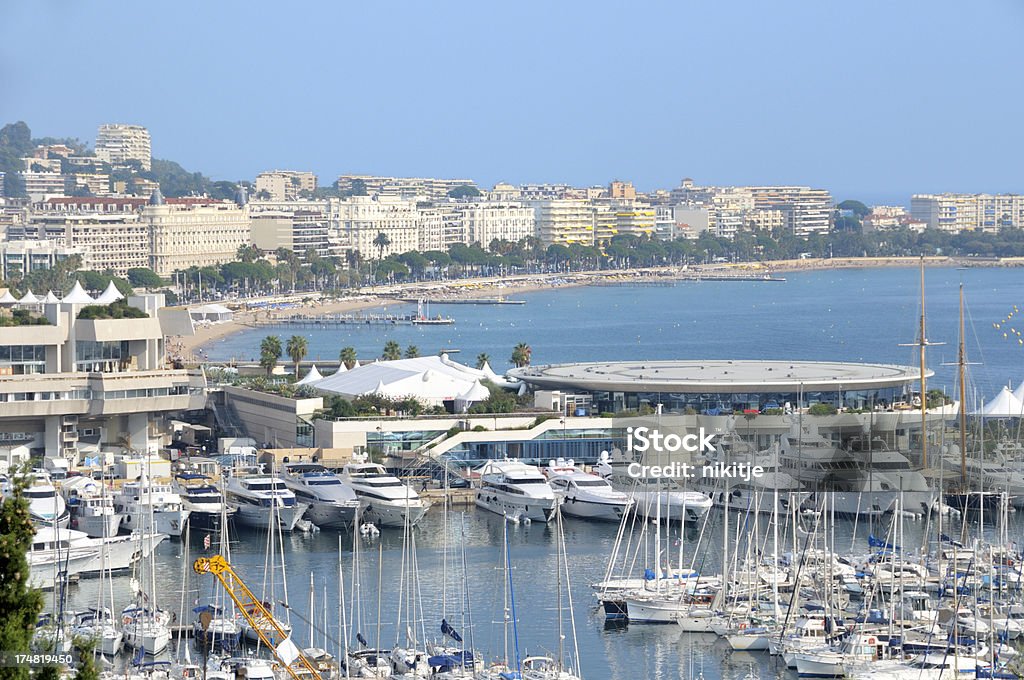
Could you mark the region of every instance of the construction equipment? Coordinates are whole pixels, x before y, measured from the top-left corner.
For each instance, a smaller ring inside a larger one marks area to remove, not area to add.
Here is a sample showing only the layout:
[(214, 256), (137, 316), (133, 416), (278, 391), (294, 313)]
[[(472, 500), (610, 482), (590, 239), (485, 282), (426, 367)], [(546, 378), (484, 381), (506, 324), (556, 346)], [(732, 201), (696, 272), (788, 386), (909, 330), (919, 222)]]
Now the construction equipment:
[[(321, 676), (309, 660), (290, 639), (264, 603), (257, 599), (222, 555), (215, 555), (209, 558), (198, 558), (193, 565), (193, 571), (198, 574), (212, 574), (220, 583), (242, 613), (249, 625), (258, 635), (260, 640), (271, 652), (279, 664), (287, 671), (293, 680), (321, 680)], [(267, 628), (273, 629), (278, 637), (278, 645), (274, 644), (264, 631)], [(288, 660), (282, 657), (282, 653), (292, 658)], [(286, 643), (289, 647), (282, 649)]]

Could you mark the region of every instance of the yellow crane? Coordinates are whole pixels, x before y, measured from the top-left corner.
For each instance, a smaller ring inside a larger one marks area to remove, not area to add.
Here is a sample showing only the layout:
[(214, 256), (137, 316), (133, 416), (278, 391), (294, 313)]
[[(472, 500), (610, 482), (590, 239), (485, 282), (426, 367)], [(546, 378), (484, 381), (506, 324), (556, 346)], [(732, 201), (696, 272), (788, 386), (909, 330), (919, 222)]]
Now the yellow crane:
[(290, 663), (281, 657), (277, 648), (263, 631), (268, 628), (273, 630), (281, 641), (287, 641), (292, 644), (289, 637), (263, 603), (252, 593), (225, 558), (219, 554), (208, 558), (198, 558), (193, 565), (193, 571), (198, 574), (211, 574), (217, 579), (242, 613), (249, 625), (257, 634), (260, 640), (271, 652), (279, 664), (286, 669), (293, 680), (321, 680), (320, 674), (302, 652), (295, 646), (297, 657)]

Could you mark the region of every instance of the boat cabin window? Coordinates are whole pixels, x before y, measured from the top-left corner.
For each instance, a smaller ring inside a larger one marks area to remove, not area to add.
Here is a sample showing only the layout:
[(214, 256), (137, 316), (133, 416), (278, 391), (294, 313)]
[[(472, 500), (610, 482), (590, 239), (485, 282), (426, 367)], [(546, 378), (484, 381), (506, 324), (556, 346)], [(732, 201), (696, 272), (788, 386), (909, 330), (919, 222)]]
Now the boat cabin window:
[(310, 486), (320, 486), (337, 485), (341, 485), (341, 481), (339, 479), (331, 477), (324, 477), (326, 478), (311, 479), (307, 479), (306, 483)]
[(252, 482), (244, 484), (248, 490), (261, 492), (277, 490), (285, 490), (286, 486), (280, 482)]
[(606, 481), (598, 479), (588, 479), (584, 480), (574, 480), (575, 485), (578, 487), (607, 487), (608, 483)]

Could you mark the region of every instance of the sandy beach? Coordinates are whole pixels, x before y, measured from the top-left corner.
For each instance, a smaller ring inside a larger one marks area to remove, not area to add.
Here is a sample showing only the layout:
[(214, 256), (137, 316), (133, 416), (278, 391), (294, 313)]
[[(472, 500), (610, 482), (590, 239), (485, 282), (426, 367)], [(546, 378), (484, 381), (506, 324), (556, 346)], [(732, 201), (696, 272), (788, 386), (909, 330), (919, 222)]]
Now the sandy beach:
[[(288, 296), (286, 304), (275, 308), (249, 309), (243, 301), (223, 303), (235, 310), (232, 322), (197, 325), (193, 337), (175, 338), (172, 350), (190, 360), (196, 359), (195, 354), (206, 345), (250, 327), (253, 321), (302, 315), (348, 313), (399, 303), (399, 298), (421, 298), (426, 300), (492, 297), (510, 297), (524, 293), (612, 281), (625, 282), (634, 279), (665, 278), (694, 276), (700, 273), (723, 275), (777, 274), (828, 269), (898, 267), (915, 267), (920, 265), (920, 257), (881, 257), (877, 258), (813, 258), (762, 262), (720, 263), (686, 268), (660, 267), (625, 270), (601, 270), (584, 272), (517, 275), (505, 277), (482, 277), (443, 281), (420, 282), (362, 288), (357, 295), (340, 299), (322, 299), (311, 293)], [(1024, 258), (1008, 258), (1004, 260), (970, 260), (946, 257), (929, 257), (924, 259), (927, 266), (1023, 266)]]

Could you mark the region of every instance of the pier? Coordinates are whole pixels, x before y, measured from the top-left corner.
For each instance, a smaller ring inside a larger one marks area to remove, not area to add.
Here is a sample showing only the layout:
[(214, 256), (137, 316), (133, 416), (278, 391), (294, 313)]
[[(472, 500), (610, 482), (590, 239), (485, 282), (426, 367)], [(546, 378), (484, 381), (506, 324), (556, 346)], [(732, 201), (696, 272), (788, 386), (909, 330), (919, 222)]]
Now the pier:
[(786, 278), (763, 274), (757, 275), (733, 274), (703, 274), (693, 273), (689, 274), (674, 275), (670, 277), (624, 279), (611, 279), (593, 282), (591, 285), (602, 287), (619, 286), (646, 287), (673, 287), (680, 283), (693, 282), (785, 282)]
[(526, 304), (526, 300), (512, 300), (501, 297), (459, 298), (414, 298), (404, 297), (398, 299), (404, 302), (415, 303), (420, 303), (438, 305), (521, 305)]
[(322, 315), (301, 315), (286, 317), (273, 317), (253, 320), (246, 325), (254, 327), (282, 327), (301, 328), (305, 329), (344, 326), (418, 325), (422, 326), (453, 325), (455, 322), (454, 318), (438, 316), (432, 317), (415, 314), (324, 314)]

